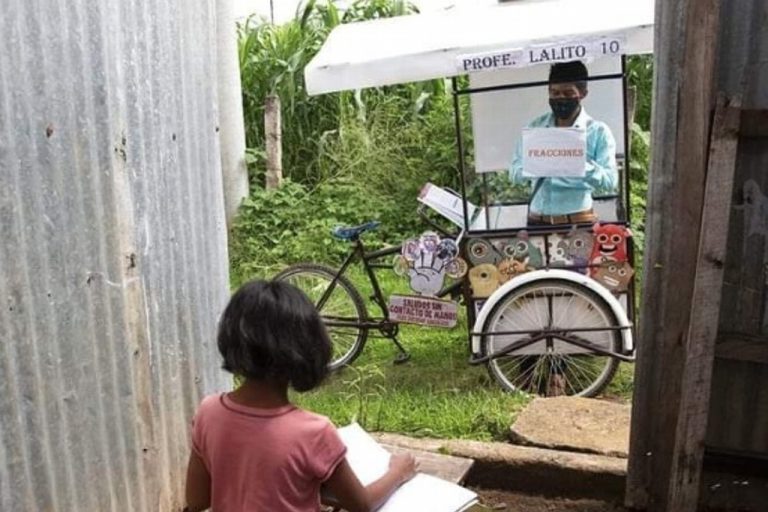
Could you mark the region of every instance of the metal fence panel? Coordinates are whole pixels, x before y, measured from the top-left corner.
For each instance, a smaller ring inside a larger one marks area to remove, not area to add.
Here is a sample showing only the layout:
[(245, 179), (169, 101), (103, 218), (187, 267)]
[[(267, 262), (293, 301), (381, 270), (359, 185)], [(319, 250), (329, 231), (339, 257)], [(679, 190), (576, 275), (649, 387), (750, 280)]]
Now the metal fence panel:
[(10, 511), (165, 511), (179, 507), (187, 448), (188, 422), (200, 395), (227, 385), (215, 349), (215, 322), (228, 296), (226, 236), (217, 131), (215, 2), (116, 0), (3, 0), (0, 18), (0, 322), (0, 509)]

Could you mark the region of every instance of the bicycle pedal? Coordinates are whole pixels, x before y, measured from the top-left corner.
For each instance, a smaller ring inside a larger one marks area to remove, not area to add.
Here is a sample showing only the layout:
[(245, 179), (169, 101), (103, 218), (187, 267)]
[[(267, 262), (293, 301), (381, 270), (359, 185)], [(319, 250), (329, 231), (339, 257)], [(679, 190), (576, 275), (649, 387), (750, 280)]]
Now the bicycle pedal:
[(393, 363), (397, 365), (402, 364), (410, 360), (411, 356), (410, 353), (404, 352), (400, 352), (395, 358), (393, 362)]

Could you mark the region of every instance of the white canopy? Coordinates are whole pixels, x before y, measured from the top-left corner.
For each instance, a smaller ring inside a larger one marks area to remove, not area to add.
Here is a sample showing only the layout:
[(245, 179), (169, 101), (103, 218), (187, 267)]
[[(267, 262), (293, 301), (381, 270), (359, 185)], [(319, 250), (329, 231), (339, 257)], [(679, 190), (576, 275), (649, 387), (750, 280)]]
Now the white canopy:
[(317, 94), (456, 76), (465, 72), (457, 64), (463, 57), (503, 52), (520, 53), (554, 44), (564, 44), (590, 41), (593, 46), (612, 37), (621, 41), (620, 54), (646, 53), (652, 51), (654, 14), (653, 9), (654, 0), (515, 0), (495, 5), (451, 10), (442, 12), (404, 16), (340, 25), (333, 30), (320, 51), (304, 70), (308, 94)]

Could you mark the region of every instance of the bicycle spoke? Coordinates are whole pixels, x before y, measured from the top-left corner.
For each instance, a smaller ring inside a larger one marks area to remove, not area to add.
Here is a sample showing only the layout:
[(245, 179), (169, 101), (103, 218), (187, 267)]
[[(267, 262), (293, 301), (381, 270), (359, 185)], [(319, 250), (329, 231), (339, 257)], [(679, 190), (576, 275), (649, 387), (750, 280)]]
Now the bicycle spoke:
[[(591, 395), (604, 386), (615, 370), (617, 362), (610, 357), (592, 352), (588, 349), (569, 342), (566, 336), (577, 336), (586, 342), (608, 350), (619, 350), (619, 331), (604, 329), (615, 325), (614, 318), (609, 306), (594, 293), (575, 284), (556, 280), (550, 280), (545, 283), (533, 283), (521, 287), (520, 291), (499, 303), (497, 315), (490, 315), (486, 323), (485, 354), (495, 353), (511, 344), (548, 328), (564, 333), (553, 335), (554, 343), (547, 345), (543, 342), (537, 342), (492, 360), (488, 363), (493, 375), (510, 389), (519, 389), (545, 395)], [(515, 335), (493, 335), (493, 331), (528, 331)], [(568, 331), (572, 329), (596, 329), (572, 333)]]

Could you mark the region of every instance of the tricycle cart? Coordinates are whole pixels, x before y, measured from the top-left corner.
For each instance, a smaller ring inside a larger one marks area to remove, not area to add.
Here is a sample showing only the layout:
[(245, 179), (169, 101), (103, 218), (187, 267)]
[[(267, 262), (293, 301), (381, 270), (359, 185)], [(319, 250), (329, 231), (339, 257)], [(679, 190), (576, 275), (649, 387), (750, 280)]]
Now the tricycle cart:
[[(506, 389), (545, 395), (596, 395), (610, 382), (620, 361), (633, 360), (632, 320), (634, 316), (633, 263), (629, 213), (628, 142), (625, 55), (652, 51), (653, 0), (518, 0), (474, 8), (348, 24), (337, 27), (305, 71), (308, 92), (316, 94), (440, 78), (451, 78), (454, 99), (460, 192), (427, 183), (419, 202), (457, 226), (455, 232), (434, 221), (432, 230), (399, 246), (367, 253), (360, 236), (377, 224), (337, 228), (335, 236), (353, 243), (353, 250), (338, 270), (310, 263), (289, 267), (277, 277), (293, 281), (315, 300), (336, 343), (333, 369), (351, 363), (361, 351), (371, 330), (390, 338), (401, 350), (397, 361), (407, 360), (408, 354), (397, 338), (399, 322), (444, 326), (455, 325), (456, 303), (438, 298), (463, 296), (471, 329), (468, 335), (471, 364), (486, 364), (491, 374)], [(519, 136), (527, 121), (546, 109), (547, 73), (551, 63), (581, 59), (589, 69), (589, 96), (583, 104), (594, 117), (605, 122), (615, 135), (619, 185), (614, 189), (596, 191), (592, 202), (600, 223), (579, 224), (565, 215), (562, 224), (527, 226), (529, 197), (503, 181)], [(416, 295), (384, 297), (373, 270), (381, 260), (409, 279)], [(370, 279), (381, 316), (370, 316), (358, 291), (343, 274), (356, 259), (361, 261)], [(470, 101), (474, 173), (469, 172), (460, 102)]]

